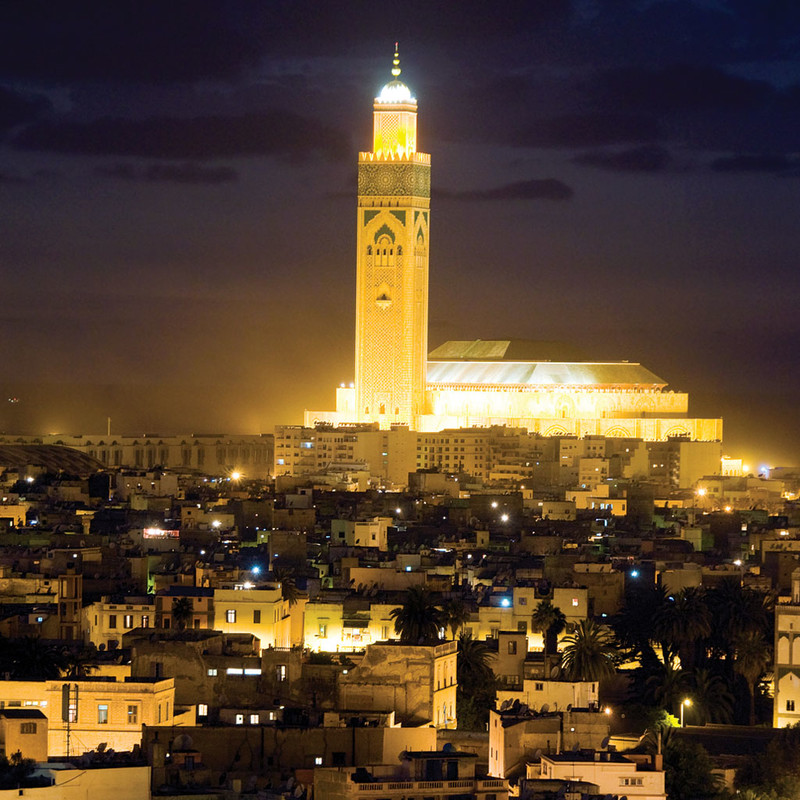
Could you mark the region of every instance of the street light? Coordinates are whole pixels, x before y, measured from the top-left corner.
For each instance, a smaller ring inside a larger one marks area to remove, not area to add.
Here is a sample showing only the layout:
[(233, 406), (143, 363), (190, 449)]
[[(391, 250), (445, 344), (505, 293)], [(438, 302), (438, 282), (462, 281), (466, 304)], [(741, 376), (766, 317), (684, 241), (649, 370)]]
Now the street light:
[(684, 711), (685, 707), (689, 707), (693, 704), (690, 698), (686, 698), (682, 700), (680, 710), (680, 726), (684, 728)]

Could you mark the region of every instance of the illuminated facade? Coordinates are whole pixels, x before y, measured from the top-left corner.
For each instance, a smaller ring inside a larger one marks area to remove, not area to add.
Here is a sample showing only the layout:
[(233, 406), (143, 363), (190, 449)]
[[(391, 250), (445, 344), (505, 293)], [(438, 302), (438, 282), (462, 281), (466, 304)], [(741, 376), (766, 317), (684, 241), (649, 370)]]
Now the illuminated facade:
[(383, 431), (398, 426), (429, 433), (450, 429), (509, 425), (547, 436), (603, 436), (661, 441), (677, 436), (696, 441), (721, 441), (722, 419), (688, 419), (688, 394), (666, 390), (666, 382), (638, 363), (573, 361), (546, 344), (511, 340), (447, 342), (427, 354), (428, 266), (430, 220), (430, 156), (416, 151), (417, 101), (401, 81), (398, 55), (395, 51), (391, 81), (385, 85), (374, 102), (373, 151), (358, 154), (358, 190), (355, 383), (337, 390), (336, 411), (305, 411), (305, 426), (377, 423)]
[(394, 79), (385, 86), (375, 100), (373, 151), (359, 153), (358, 176), (357, 277), (355, 372), (355, 400), (356, 422), (378, 421), (384, 429), (395, 423), (403, 423), (415, 430), (424, 408), (427, 331), (429, 207), (430, 203), (430, 156), (416, 151), (417, 103), (408, 88), (399, 79), (399, 60), (395, 52), (392, 73)]

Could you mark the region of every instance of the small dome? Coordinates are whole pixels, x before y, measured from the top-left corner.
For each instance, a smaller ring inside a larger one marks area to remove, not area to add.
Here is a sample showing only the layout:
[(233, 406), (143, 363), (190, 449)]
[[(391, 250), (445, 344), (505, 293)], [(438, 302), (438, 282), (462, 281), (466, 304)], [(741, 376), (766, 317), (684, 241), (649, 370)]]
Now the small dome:
[(392, 80), (383, 87), (376, 100), (381, 103), (403, 103), (414, 102), (414, 98), (411, 93), (410, 89), (402, 82), (398, 80)]

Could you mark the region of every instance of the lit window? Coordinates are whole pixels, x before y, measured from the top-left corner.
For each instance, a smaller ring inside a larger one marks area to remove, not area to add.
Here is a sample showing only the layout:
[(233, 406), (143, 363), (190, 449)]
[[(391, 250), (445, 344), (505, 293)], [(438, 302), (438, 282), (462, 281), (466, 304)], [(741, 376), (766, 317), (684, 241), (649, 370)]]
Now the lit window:
[(786, 703), (786, 710), (789, 711), (793, 712), (795, 709), (795, 701), (793, 700), (787, 700)]
[(250, 714), (249, 719), (250, 724), (253, 725), (258, 725), (260, 720), (259, 715), (260, 714)]
[(314, 762), (316, 766), (322, 766), (323, 762), (323, 758), (319, 756), (316, 756)]
[(138, 705), (127, 705), (127, 718), (128, 724), (138, 724)]
[(124, 628), (129, 629), (133, 628), (133, 615), (127, 614), (124, 617)]
[(286, 665), (277, 665), (276, 668), (276, 678), (278, 682), (282, 682), (286, 681), (287, 677), (287, 670)]
[(579, 604), (579, 600), (577, 597), (573, 597), (572, 600), (572, 605), (573, 607), (577, 607)]
[(149, 615), (143, 615), (141, 619), (141, 627), (144, 628), (148, 628), (149, 626)]
[(98, 712), (97, 716), (97, 720), (98, 724), (108, 724), (108, 704), (99, 704), (97, 708)]
[(215, 668), (209, 668), (207, 671), (207, 675), (211, 677), (217, 676), (218, 672), (219, 671)]
[(197, 717), (208, 717), (208, 704), (198, 704), (197, 709)]
[(226, 621), (229, 623), (236, 623), (236, 609), (228, 609), (226, 612)]
[(244, 715), (242, 714), (236, 714), (235, 719), (235, 723), (236, 725), (240, 725), (244, 724)]

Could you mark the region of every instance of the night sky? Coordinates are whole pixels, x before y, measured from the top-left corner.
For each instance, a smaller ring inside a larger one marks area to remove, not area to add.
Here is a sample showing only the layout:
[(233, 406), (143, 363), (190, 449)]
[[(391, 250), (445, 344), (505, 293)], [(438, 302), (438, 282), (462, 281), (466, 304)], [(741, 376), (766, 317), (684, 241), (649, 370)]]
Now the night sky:
[(800, 464), (798, 270), (800, 223), (800, 3), (790, 0), (443, 2), (207, 2), (203, 0), (67, 3), (6, 0), (0, 7), (0, 259), (2, 265), (0, 431), (104, 432), (108, 415), (116, 432), (263, 432), (279, 422), (301, 422), (303, 408), (333, 408), (335, 385), (353, 378), (356, 152), (371, 149), (372, 99), (389, 77), (394, 42), (399, 39), (403, 78), (419, 101), (418, 148), (432, 154), (432, 235), (430, 261), (430, 346), (455, 338), (523, 338), (567, 341), (591, 357), (638, 360), (690, 397), (690, 414), (725, 418), (727, 452), (760, 464)]

